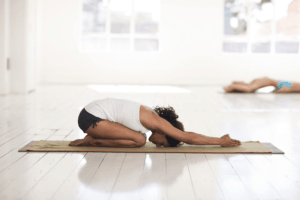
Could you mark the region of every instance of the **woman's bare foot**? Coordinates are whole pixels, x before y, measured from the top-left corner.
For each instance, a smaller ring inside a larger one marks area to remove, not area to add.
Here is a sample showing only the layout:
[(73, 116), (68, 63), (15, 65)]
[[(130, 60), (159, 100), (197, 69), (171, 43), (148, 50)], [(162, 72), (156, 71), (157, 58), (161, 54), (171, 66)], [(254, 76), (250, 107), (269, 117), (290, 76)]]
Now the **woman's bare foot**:
[(94, 138), (88, 135), (83, 139), (81, 139), (75, 140), (69, 143), (69, 146), (93, 146), (93, 142), (91, 142), (95, 139)]

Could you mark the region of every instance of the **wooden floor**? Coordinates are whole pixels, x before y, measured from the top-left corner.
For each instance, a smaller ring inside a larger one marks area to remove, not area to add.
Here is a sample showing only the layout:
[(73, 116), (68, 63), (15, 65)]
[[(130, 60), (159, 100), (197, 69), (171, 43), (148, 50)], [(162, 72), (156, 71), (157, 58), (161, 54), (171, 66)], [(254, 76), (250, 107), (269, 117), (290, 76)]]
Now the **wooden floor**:
[[(125, 92), (108, 92), (103, 88), (95, 86), (71, 85), (42, 85), (36, 91), (26, 95), (14, 95), (0, 96), (0, 200), (25, 199), (32, 200), (55, 199), (67, 200), (72, 199), (127, 199), (131, 200), (136, 199), (154, 200), (159, 199), (211, 199), (245, 200), (256, 199), (274, 200), (278, 199), (293, 200), (300, 199), (300, 94), (225, 94), (218, 92), (220, 87), (181, 87), (180, 91), (170, 89), (162, 93), (144, 86), (138, 88), (145, 93), (136, 93), (120, 88)], [(78, 129), (77, 121), (78, 113), (86, 104), (93, 100), (107, 97), (124, 98), (140, 102), (151, 107), (158, 105), (170, 105), (175, 108), (185, 126), (186, 130), (217, 137), (229, 133), (231, 137), (244, 141), (252, 141), (270, 142), (285, 152), (285, 155), (231, 154), (165, 154), (161, 153), (153, 154), (141, 153), (137, 154), (123, 153), (21, 153), (17, 150), (32, 140), (72, 140), (86, 136)]]

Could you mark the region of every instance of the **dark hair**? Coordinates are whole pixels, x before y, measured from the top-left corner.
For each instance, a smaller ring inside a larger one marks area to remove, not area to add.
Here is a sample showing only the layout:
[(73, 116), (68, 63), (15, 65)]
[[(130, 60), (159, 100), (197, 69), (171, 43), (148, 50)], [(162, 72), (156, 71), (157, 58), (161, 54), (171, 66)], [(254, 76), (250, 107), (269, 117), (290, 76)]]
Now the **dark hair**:
[[(175, 112), (174, 108), (169, 106), (170, 107), (162, 107), (156, 106), (154, 109), (155, 112), (161, 117), (165, 119), (175, 127), (182, 131), (184, 131), (184, 127), (182, 123), (181, 122), (177, 120), (178, 116)], [(177, 146), (180, 142), (180, 141), (173, 138), (167, 135), (166, 134), (166, 138), (171, 147), (177, 147)]]

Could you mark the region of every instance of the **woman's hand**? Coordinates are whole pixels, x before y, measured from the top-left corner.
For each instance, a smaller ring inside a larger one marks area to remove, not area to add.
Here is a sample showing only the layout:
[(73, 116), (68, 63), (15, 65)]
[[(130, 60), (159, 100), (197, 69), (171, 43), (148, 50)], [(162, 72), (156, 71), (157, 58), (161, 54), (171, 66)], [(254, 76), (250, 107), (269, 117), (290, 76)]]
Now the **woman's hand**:
[(241, 142), (238, 140), (231, 139), (229, 136), (229, 134), (227, 134), (225, 135), (220, 138), (220, 145), (223, 147), (236, 147), (241, 145)]

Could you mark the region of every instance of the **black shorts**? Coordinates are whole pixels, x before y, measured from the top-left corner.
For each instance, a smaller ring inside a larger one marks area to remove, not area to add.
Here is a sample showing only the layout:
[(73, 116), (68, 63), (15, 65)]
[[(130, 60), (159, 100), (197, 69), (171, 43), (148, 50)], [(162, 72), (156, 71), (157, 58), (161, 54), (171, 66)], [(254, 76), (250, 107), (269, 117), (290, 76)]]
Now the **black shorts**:
[(89, 113), (83, 108), (79, 115), (78, 120), (78, 124), (81, 130), (84, 132), (85, 132), (92, 124), (94, 129), (94, 126), (98, 126), (97, 125), (96, 123), (101, 121), (104, 120), (100, 118), (93, 115)]

